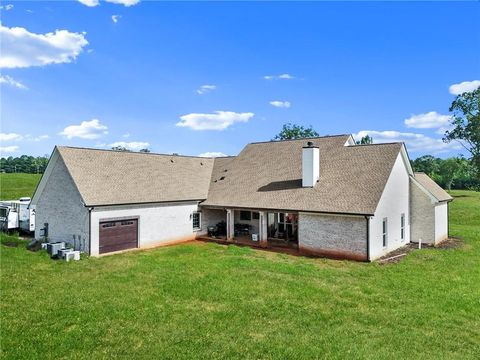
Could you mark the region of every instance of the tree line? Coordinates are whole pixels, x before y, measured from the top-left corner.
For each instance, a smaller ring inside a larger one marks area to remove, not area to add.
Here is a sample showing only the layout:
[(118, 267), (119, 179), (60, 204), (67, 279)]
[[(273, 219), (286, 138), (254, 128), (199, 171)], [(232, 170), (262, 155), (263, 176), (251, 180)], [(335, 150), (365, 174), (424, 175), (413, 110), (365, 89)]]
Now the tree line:
[(33, 174), (38, 173), (42, 174), (45, 170), (48, 162), (48, 155), (36, 157), (27, 155), (23, 155), (19, 157), (2, 157), (0, 160), (0, 172), (5, 173), (31, 173)]

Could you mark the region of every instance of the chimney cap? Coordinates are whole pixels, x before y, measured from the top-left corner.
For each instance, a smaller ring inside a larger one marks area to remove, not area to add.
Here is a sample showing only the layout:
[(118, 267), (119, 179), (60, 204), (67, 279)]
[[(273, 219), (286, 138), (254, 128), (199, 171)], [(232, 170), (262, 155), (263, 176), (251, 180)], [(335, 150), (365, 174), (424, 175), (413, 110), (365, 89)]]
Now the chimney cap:
[(302, 147), (305, 148), (318, 148), (318, 146), (314, 146), (314, 143), (312, 141), (308, 141), (307, 144), (307, 146)]

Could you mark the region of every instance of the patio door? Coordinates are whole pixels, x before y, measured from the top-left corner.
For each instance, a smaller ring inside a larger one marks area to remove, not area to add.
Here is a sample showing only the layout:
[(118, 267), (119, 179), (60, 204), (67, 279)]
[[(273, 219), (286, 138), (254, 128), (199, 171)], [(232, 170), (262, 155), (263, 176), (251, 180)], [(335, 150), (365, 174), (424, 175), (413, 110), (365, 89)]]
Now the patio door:
[(273, 238), (283, 239), (289, 241), (297, 241), (298, 223), (298, 214), (292, 213), (268, 213), (267, 220), (268, 237)]

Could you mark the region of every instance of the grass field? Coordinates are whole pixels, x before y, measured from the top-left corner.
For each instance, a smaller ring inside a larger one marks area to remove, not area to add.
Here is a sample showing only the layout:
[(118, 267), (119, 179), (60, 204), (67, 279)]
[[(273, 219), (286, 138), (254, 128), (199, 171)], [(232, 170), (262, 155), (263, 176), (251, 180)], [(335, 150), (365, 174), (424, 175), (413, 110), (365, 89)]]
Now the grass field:
[[(110, 358), (230, 358), (304, 359), (308, 358), (395, 359), (478, 359), (480, 354), (480, 192), (454, 191), (456, 198), (450, 207), (450, 235), (463, 238), (463, 247), (456, 249), (426, 249), (412, 252), (398, 264), (385, 265), (296, 257), (231, 246), (195, 243), (97, 258), (85, 258), (78, 262), (68, 263), (50, 260), (44, 251), (33, 253), (26, 251), (22, 242), (18, 248), (1, 245), (1, 357), (5, 359)], [(18, 240), (3, 236), (2, 242)]]
[(0, 200), (15, 200), (21, 197), (32, 197), (39, 179), (40, 181), (41, 174), (34, 174), (12, 173), (0, 173)]

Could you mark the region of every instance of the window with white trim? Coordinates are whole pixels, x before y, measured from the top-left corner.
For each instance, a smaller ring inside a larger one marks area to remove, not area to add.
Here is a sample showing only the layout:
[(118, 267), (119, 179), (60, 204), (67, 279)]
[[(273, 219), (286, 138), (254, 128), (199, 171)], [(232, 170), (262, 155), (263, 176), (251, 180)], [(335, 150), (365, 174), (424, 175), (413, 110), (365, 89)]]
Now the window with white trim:
[(400, 227), (401, 231), (401, 241), (404, 241), (405, 237), (405, 215), (403, 212), (401, 215), (401, 229)]
[(201, 213), (199, 212), (194, 212), (192, 215), (192, 220), (193, 230), (198, 230), (202, 227), (200, 225), (201, 223)]
[(383, 247), (387, 247), (388, 237), (388, 229), (387, 218), (384, 218), (382, 222), (382, 239)]

